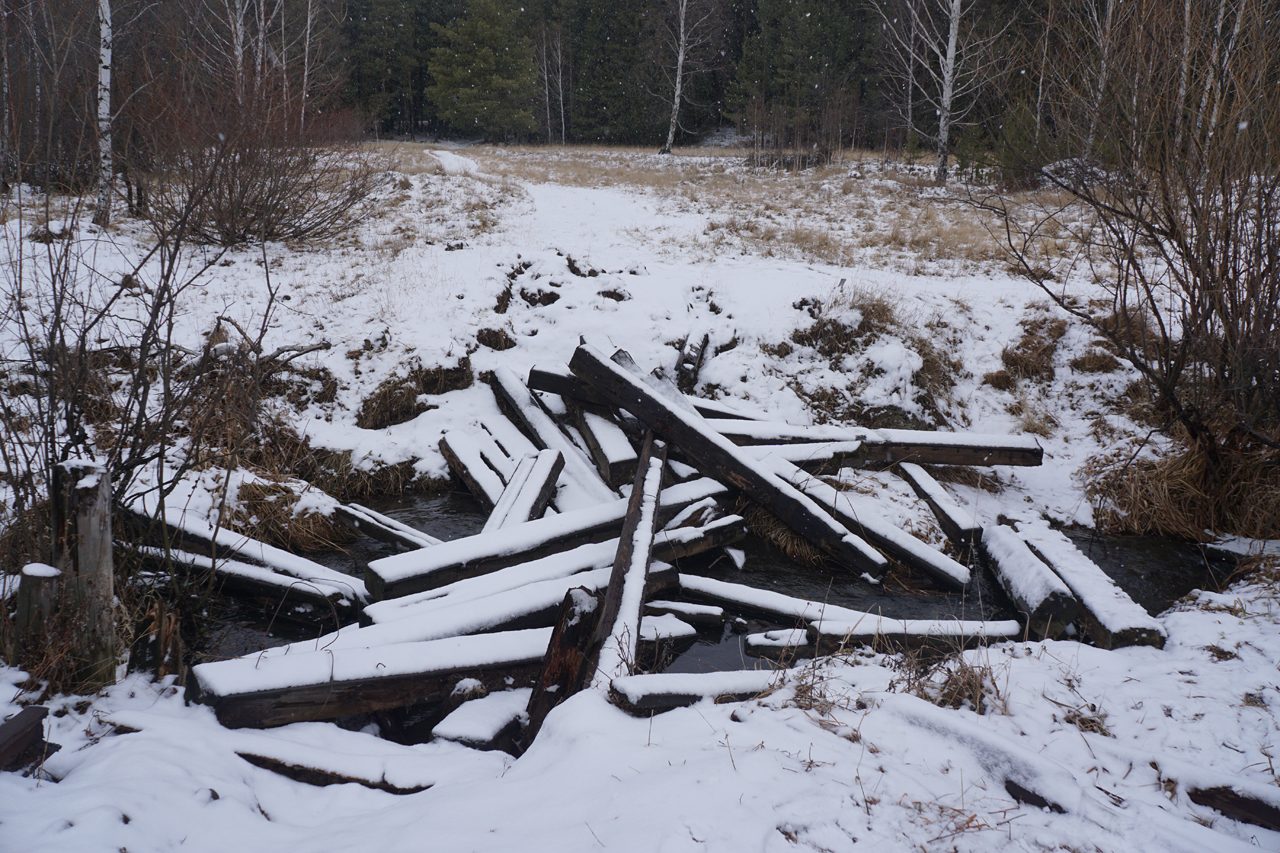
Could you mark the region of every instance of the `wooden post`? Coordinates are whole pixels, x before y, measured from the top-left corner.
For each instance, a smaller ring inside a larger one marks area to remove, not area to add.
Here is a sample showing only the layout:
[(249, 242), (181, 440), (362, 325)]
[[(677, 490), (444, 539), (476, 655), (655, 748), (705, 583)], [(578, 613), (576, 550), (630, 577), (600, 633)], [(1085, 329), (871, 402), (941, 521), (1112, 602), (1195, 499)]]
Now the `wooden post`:
[(24, 567), (21, 573), (17, 595), (16, 632), (17, 649), (24, 654), (31, 652), (38, 654), (37, 648), (44, 644), (49, 623), (52, 618), (58, 594), (59, 569), (44, 564), (34, 563)]
[(579, 587), (566, 593), (559, 616), (544, 657), (541, 673), (531, 694), (527, 710), (528, 722), (520, 740), (521, 752), (533, 742), (550, 711), (583, 688), (591, 674), (589, 670), (590, 646), (601, 612), (602, 593)]
[(113, 682), (118, 656), (114, 614), (114, 573), (112, 549), (110, 479), (104, 466), (92, 461), (72, 460), (54, 466), (51, 487), (52, 523), (55, 563), (67, 585), (64, 601), (69, 608), (61, 617), (75, 619), (75, 657), (80, 667), (77, 676), (80, 689), (94, 691)]

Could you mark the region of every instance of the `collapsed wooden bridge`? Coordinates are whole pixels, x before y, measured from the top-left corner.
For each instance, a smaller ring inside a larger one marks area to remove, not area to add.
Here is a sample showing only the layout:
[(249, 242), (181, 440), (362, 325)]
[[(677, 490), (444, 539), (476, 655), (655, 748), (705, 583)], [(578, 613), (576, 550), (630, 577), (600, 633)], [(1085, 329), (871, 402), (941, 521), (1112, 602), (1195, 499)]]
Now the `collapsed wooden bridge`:
[[(1036, 441), (1022, 437), (782, 424), (683, 392), (694, 383), (643, 372), (623, 350), (610, 355), (584, 342), (564, 371), (534, 367), (526, 382), (507, 370), (497, 371), (491, 384), (504, 418), (487, 419), (472, 429), (447, 432), (439, 446), (452, 471), (492, 513), (481, 532), (445, 543), (360, 505), (343, 507), (341, 517), (361, 531), (397, 546), (402, 552), (370, 563), (363, 582), (234, 534), (193, 530), (176, 518), (180, 542), (217, 544), (235, 558), (218, 562), (188, 555), (193, 565), (215, 569), (237, 584), (290, 593), (301, 607), (323, 604), (354, 617), (348, 625), (319, 638), (192, 668), (188, 698), (210, 705), (228, 727), (267, 727), (305, 720), (330, 720), (413, 705), (437, 736), (518, 750), (530, 743), (548, 712), (578, 690), (599, 690), (624, 709), (642, 714), (712, 698), (757, 696), (778, 677), (769, 669), (684, 676), (642, 671), (655, 643), (688, 639), (738, 614), (750, 614), (776, 627), (744, 638), (747, 652), (767, 659), (810, 657), (861, 643), (886, 648), (936, 643), (948, 648), (1022, 636), (1053, 637), (1075, 622), (1100, 644), (1163, 643), (1163, 630), (1060, 534), (1042, 525), (980, 527), (924, 465), (1040, 465), (1043, 451)], [(961, 589), (971, 582), (971, 565), (987, 565), (1006, 592), (1019, 618), (1003, 621), (903, 620), (687, 573), (675, 564), (732, 545), (748, 533), (746, 520), (725, 508), (743, 500), (763, 508), (824, 554), (831, 565), (875, 582), (894, 561), (912, 568), (943, 589)], [(960, 560), (894, 525), (868, 496), (839, 489), (823, 477), (849, 467), (893, 469), (931, 510)], [(677, 370), (696, 369), (697, 359), (683, 356)]]

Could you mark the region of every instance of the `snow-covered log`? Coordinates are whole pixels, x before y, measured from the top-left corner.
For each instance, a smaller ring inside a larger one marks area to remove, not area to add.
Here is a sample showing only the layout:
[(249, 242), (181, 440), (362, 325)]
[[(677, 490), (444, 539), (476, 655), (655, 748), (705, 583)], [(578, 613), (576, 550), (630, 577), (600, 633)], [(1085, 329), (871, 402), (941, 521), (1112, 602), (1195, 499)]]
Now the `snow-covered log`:
[(756, 459), (716, 432), (703, 417), (674, 403), (658, 392), (641, 377), (611, 361), (595, 348), (584, 344), (576, 349), (570, 365), (575, 374), (587, 381), (614, 405), (627, 411), (676, 446), (707, 475), (723, 480), (767, 508), (797, 532), (840, 564), (866, 572), (880, 574), (888, 563), (883, 556), (845, 529), (816, 503), (762, 467)]
[(804, 629), (784, 628), (746, 635), (744, 639), (744, 649), (749, 656), (778, 661), (791, 661), (799, 659), (808, 659), (814, 657), (816, 652), (814, 646), (810, 641), (808, 632)]
[(335, 507), (335, 515), (340, 520), (370, 537), (406, 550), (414, 550), (438, 544), (440, 540), (399, 521), (361, 505), (352, 503)]
[(769, 692), (782, 682), (783, 676), (772, 669), (702, 673), (666, 673), (631, 675), (613, 679), (611, 686), (611, 697), (613, 702), (626, 711), (637, 714), (660, 712), (688, 706), (708, 698), (716, 703), (744, 701)]
[(21, 710), (11, 718), (0, 723), (0, 771), (17, 770), (30, 760), (38, 760), (41, 756), (40, 746), (44, 735), (44, 720), (48, 713), (48, 709), (42, 706), (29, 706)]
[(700, 602), (707, 602), (724, 607), (729, 612), (760, 616), (775, 620), (787, 626), (799, 626), (823, 619), (856, 621), (869, 614), (832, 604), (798, 598), (741, 584), (681, 573), (679, 583), (683, 595)]
[(599, 473), (611, 488), (619, 488), (632, 480), (638, 459), (637, 452), (626, 432), (614, 420), (599, 411), (575, 404), (570, 409), (574, 423)]
[[(591, 507), (542, 518), (496, 532), (479, 534), (450, 541), (430, 548), (375, 560), (369, 564), (367, 579), (376, 601), (436, 588), (455, 581), (484, 574), (569, 549), (574, 546), (618, 536), (627, 510), (627, 499), (614, 499)], [(660, 522), (665, 522), (689, 505), (724, 493), (725, 487), (713, 481), (704, 479), (674, 486), (662, 492), (657, 513)]]
[(918, 464), (904, 461), (895, 468), (902, 478), (929, 507), (945, 535), (957, 546), (970, 546), (976, 543), (981, 534), (981, 524), (977, 522), (972, 512), (966, 512), (932, 475)]
[(1057, 574), (1080, 602), (1083, 626), (1095, 643), (1104, 648), (1114, 648), (1132, 645), (1149, 645), (1162, 648), (1167, 637), (1164, 628), (1126, 593), (1099, 567), (1078, 550), (1066, 536), (1042, 523), (1017, 523), (1017, 532), (1036, 554)]
[(1078, 602), (1066, 585), (1030, 548), (1009, 526), (993, 525), (983, 529), (982, 547), (989, 560), (997, 580), (1025, 621), (1029, 632), (1034, 636), (1049, 638), (1058, 637), (1079, 614)]
[(272, 654), (270, 650), (251, 656), (193, 666), (187, 692), (189, 700), (212, 706), (221, 724), (230, 727), (267, 727), (308, 720), (327, 720), (412, 704), (445, 702), (461, 678), (474, 679), (489, 691), (533, 683), (552, 631), (541, 628), (367, 648), (331, 648), (309, 653)]
[[(590, 406), (607, 406), (605, 399), (596, 391), (567, 369), (541, 365), (531, 368), (528, 377), (529, 389), (557, 394), (565, 399)], [(734, 405), (717, 400), (689, 397), (689, 402), (703, 417), (711, 419), (757, 420), (757, 416)]]
[(815, 621), (809, 626), (808, 635), (818, 654), (831, 654), (843, 648), (867, 645), (879, 650), (894, 651), (904, 648), (930, 647), (945, 651), (953, 651), (993, 642), (1018, 639), (1023, 636), (1023, 627), (1015, 620), (988, 621), (941, 619), (933, 620), (889, 618), (867, 612), (861, 619), (829, 618)]
[(959, 590), (966, 586), (971, 578), (969, 569), (944, 553), (901, 529), (884, 518), (873, 501), (855, 492), (840, 491), (825, 481), (780, 459), (772, 458), (766, 461), (778, 475), (826, 508), (850, 529), (896, 560), (927, 574), (943, 586)]
[(549, 642), (540, 673), (532, 691), (526, 709), (527, 724), (519, 743), (522, 750), (535, 739), (547, 715), (557, 706), (584, 687), (591, 675), (589, 668), (593, 659), (592, 641), (596, 634), (602, 610), (602, 593), (579, 587), (567, 591)]
[(514, 471), (514, 467), (508, 468), (502, 464), (503, 473), (494, 465), (493, 460), (500, 457), (505, 463), (506, 457), (484, 431), (450, 431), (441, 436), (439, 448), (451, 471), (468, 489), (474, 497), (490, 508), (494, 507), (501, 497), (506, 481)]
[(529, 687), (495, 692), (464, 702), (432, 728), (432, 738), (451, 741), (476, 749), (511, 749), (526, 717), (526, 709), (532, 692)]
[(676, 364), (675, 377), (676, 385), (683, 394), (691, 394), (697, 385), (699, 375), (706, 357), (706, 351), (711, 338), (707, 331), (692, 332), (686, 337)]
[(701, 628), (716, 628), (723, 624), (725, 617), (724, 609), (718, 606), (679, 601), (663, 600), (655, 600), (647, 603), (645, 607), (646, 614), (659, 615), (668, 614), (673, 615), (685, 622)]
[(542, 450), (535, 454), (525, 456), (517, 466), (483, 528), (483, 532), (492, 532), (541, 517), (549, 505), (555, 493), (557, 479), (563, 469), (563, 457), (558, 450)]

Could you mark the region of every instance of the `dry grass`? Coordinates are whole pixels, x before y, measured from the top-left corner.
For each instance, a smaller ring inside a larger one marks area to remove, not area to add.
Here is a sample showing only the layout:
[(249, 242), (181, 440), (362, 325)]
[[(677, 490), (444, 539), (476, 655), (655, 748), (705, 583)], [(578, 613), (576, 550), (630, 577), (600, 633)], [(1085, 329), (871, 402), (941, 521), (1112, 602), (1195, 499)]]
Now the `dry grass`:
[(262, 480), (244, 484), (238, 489), (236, 506), (226, 519), (227, 527), (242, 534), (288, 550), (307, 552), (333, 549), (340, 545), (354, 541), (358, 537), (351, 529), (331, 516), (312, 511), (298, 511), (299, 500), (309, 487), (300, 483), (287, 483)]
[(1087, 493), (1095, 506), (1095, 517), (1100, 528), (1114, 532), (1167, 535), (1197, 541), (1204, 540), (1208, 531), (1262, 539), (1280, 538), (1280, 455), (1274, 452), (1224, 453), (1215, 470), (1205, 453), (1193, 450), (1174, 451), (1155, 459), (1129, 460), (1130, 453), (1123, 450), (1090, 461), (1085, 470), (1088, 480)]
[(357, 426), (366, 429), (379, 429), (411, 420), (433, 407), (419, 398), (470, 387), (474, 378), (469, 359), (463, 356), (455, 365), (425, 367), (418, 362), (401, 373), (390, 376), (377, 386), (363, 401), (356, 417)]
[(1049, 381), (1054, 377), (1053, 361), (1060, 341), (1068, 329), (1067, 320), (1040, 315), (1022, 321), (1023, 335), (1015, 345), (1003, 349), (1001, 356), (1005, 371), (1016, 380)]
[(749, 530), (771, 544), (793, 561), (807, 565), (820, 565), (825, 559), (824, 553), (811, 544), (774, 515), (761, 507), (744, 499), (739, 499), (735, 512), (743, 517)]
[(1073, 370), (1083, 373), (1101, 374), (1114, 372), (1120, 369), (1121, 363), (1110, 352), (1095, 350), (1072, 359), (1069, 364)]
[(898, 656), (895, 663), (897, 674), (889, 689), (896, 692), (907, 693), (944, 708), (968, 708), (979, 714), (1009, 714), (1008, 699), (1000, 683), (1000, 675), (984, 653), (981, 660), (975, 660), (976, 654), (957, 651), (941, 655), (927, 651), (907, 651)]

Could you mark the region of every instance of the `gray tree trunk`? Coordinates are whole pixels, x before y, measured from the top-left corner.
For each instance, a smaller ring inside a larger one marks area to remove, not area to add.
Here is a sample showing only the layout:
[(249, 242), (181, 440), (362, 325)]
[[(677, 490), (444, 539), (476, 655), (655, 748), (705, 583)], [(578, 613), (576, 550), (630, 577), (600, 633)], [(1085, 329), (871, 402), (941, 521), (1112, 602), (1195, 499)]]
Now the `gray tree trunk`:
[(63, 600), (70, 610), (59, 617), (75, 619), (75, 656), (81, 667), (78, 679), (82, 690), (94, 691), (114, 682), (118, 651), (114, 612), (114, 571), (112, 550), (110, 477), (104, 466), (93, 462), (73, 460), (54, 466), (51, 487), (55, 565), (67, 587)]

